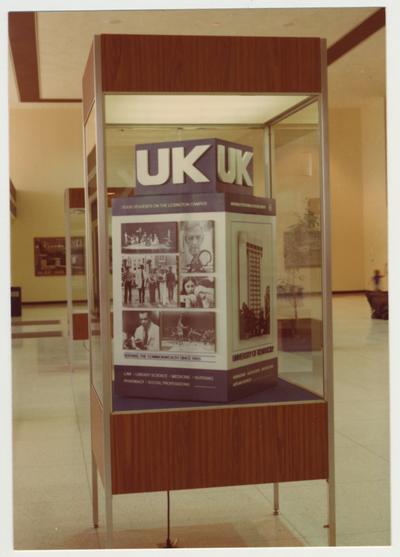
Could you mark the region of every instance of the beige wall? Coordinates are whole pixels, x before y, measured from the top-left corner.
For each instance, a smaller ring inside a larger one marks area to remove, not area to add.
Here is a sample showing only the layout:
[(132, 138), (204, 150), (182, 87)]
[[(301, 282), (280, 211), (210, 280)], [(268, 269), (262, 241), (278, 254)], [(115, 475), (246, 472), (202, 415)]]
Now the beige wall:
[[(385, 120), (385, 104), (383, 98), (373, 98), (363, 105), (361, 109), (362, 151), (363, 201), (364, 260), (364, 284), (366, 289), (372, 288), (371, 279), (374, 269), (379, 269), (381, 273), (387, 275), (387, 204), (386, 179), (386, 145), (385, 128), (383, 124)], [(387, 276), (382, 279), (382, 288), (387, 290)]]
[[(330, 182), (331, 192), (332, 222), (332, 283), (334, 291), (359, 290), (372, 288), (371, 278), (375, 267), (383, 272), (387, 258), (387, 234), (385, 151), (385, 125), (384, 98), (370, 99), (366, 104), (359, 108), (331, 109), (329, 113)], [(386, 288), (384, 280), (381, 287)]]
[(13, 285), (22, 287), (22, 301), (53, 301), (66, 299), (65, 277), (34, 277), (33, 237), (65, 236), (64, 219), (64, 189), (71, 187), (81, 187), (83, 183), (81, 110), (80, 105), (66, 108), (31, 108), (11, 110), (10, 115), (10, 174), (17, 191), (17, 207), (18, 215), (12, 226), (12, 246), (11, 279)]
[(335, 109), (329, 112), (330, 183), (331, 193), (332, 225), (332, 286), (334, 291), (347, 290), (362, 290), (364, 286), (364, 250), (363, 227), (362, 178), (361, 139), (361, 117), (359, 109)]

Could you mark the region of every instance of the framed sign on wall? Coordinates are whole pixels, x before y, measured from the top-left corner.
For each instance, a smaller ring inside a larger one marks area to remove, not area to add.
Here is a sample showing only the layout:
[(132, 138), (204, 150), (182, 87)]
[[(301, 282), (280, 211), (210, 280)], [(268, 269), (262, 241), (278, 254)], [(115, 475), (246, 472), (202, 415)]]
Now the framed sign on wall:
[(64, 237), (48, 237), (44, 238), (34, 238), (34, 254), (35, 276), (64, 276), (66, 273), (65, 238)]

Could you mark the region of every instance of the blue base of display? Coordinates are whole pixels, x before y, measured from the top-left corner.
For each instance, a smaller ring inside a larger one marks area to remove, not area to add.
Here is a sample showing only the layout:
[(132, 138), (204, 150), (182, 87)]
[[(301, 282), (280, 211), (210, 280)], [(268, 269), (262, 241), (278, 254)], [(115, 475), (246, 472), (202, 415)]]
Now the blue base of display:
[(157, 399), (121, 397), (115, 394), (113, 388), (113, 412), (128, 411), (171, 410), (186, 408), (205, 408), (205, 407), (256, 404), (281, 403), (312, 401), (323, 400), (323, 397), (318, 395), (298, 386), (279, 378), (277, 384), (265, 390), (237, 400), (230, 402), (223, 403), (219, 402), (209, 402), (166, 400)]

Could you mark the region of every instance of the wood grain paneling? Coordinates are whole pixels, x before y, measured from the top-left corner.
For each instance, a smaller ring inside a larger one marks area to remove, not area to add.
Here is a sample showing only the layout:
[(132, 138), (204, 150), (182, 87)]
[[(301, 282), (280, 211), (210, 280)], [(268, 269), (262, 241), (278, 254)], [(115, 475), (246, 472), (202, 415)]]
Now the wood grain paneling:
[(82, 81), (82, 92), (83, 112), (83, 116), (84, 122), (86, 122), (93, 104), (95, 96), (95, 83), (94, 60), (94, 47), (92, 43), (87, 62), (85, 68)]
[(10, 46), (13, 58), (17, 83), (21, 102), (35, 102), (40, 98), (38, 72), (36, 37), (36, 25), (34, 12), (10, 12), (8, 16)]
[(88, 313), (75, 313), (72, 315), (72, 319), (73, 339), (76, 340), (84, 340), (88, 339)]
[(320, 38), (310, 38), (183, 36), (128, 35), (101, 35), (102, 53), (102, 89), (106, 92), (160, 92), (217, 93), (234, 92), (238, 93), (255, 92), (301, 92), (318, 93), (321, 89)]
[(69, 188), (68, 190), (69, 206), (71, 208), (84, 208), (85, 206), (84, 192), (84, 188)]
[(12, 181), (13, 180), (9, 180), (10, 193), (10, 197), (16, 200), (17, 192), (15, 187)]
[(14, 65), (17, 86), (21, 102), (39, 102), (53, 103), (66, 102), (71, 103), (81, 102), (81, 99), (62, 98), (41, 98), (40, 87), (37, 41), (36, 37), (37, 33), (35, 12), (10, 12), (8, 16), (9, 32), (9, 38)]
[(332, 45), (331, 45), (327, 51), (327, 62), (329, 66), (331, 64), (354, 48), (373, 34), (380, 29), (385, 26), (385, 8), (381, 8), (373, 14)]
[(111, 416), (112, 493), (124, 493), (182, 489), (317, 479), (328, 478), (327, 408), (324, 402), (312, 403), (184, 411), (148, 413), (115, 414)]
[(91, 427), (91, 443), (92, 449), (96, 462), (99, 473), (104, 485), (105, 471), (104, 435), (103, 418), (103, 408), (101, 403), (93, 386), (91, 386), (90, 397)]

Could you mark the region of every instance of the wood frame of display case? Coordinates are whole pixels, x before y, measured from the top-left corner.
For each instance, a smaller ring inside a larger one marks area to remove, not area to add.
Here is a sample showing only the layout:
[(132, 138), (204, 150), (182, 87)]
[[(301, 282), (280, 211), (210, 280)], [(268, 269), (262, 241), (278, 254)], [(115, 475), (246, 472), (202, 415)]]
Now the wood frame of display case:
[[(92, 113), (96, 122), (96, 192), (92, 189), (86, 176), (86, 208), (92, 195), (97, 195), (97, 209), (99, 262), (100, 320), (98, 333), (100, 337), (103, 394), (100, 398), (92, 383), (90, 400), (91, 410), (93, 505), (94, 525), (98, 524), (97, 471), (105, 489), (107, 546), (112, 546), (112, 496), (116, 494), (246, 484), (273, 483), (318, 479), (329, 480), (329, 545), (335, 545), (335, 521), (331, 317), (330, 303), (329, 230), (326, 107), (326, 42), (317, 38), (107, 35), (94, 37), (83, 79), (83, 108), (84, 126)], [(308, 94), (320, 99), (323, 141), (322, 221), (324, 225), (322, 236), (323, 258), (323, 349), (326, 397), (322, 400), (249, 406), (221, 405), (217, 407), (117, 413), (112, 411), (110, 301), (107, 296), (109, 276), (105, 271), (108, 254), (104, 157), (104, 97), (105, 93), (185, 93), (210, 94), (257, 93)], [(91, 268), (88, 263), (88, 291), (92, 288)], [(91, 238), (90, 224), (87, 210), (87, 237)], [(91, 259), (91, 240), (86, 256)], [(93, 312), (89, 294), (89, 315)], [(85, 166), (89, 155), (85, 149)]]

